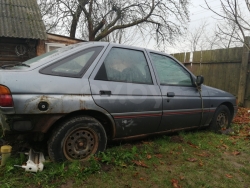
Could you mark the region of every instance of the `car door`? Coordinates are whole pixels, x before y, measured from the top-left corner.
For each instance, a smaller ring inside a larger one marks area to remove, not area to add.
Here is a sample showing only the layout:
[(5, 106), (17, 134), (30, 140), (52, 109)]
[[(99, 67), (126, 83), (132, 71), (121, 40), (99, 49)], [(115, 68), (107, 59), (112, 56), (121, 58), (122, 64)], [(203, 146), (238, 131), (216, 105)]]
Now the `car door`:
[(109, 112), (114, 118), (116, 125), (116, 138), (125, 137), (156, 132), (160, 123), (162, 112), (162, 101), (160, 89), (153, 74), (152, 65), (148, 64), (148, 58), (145, 54), (145, 50), (134, 48), (128, 48), (113, 44), (110, 45), (94, 70), (89, 79), (92, 95), (95, 103)]
[(156, 72), (158, 76), (158, 80), (160, 87), (163, 99), (163, 115), (161, 123), (158, 131), (165, 131), (183, 129), (187, 128), (196, 127), (201, 124), (202, 116), (202, 91), (200, 93), (193, 81), (191, 74), (181, 65), (176, 61), (170, 57), (165, 55), (151, 52), (150, 55), (151, 61), (152, 61)]

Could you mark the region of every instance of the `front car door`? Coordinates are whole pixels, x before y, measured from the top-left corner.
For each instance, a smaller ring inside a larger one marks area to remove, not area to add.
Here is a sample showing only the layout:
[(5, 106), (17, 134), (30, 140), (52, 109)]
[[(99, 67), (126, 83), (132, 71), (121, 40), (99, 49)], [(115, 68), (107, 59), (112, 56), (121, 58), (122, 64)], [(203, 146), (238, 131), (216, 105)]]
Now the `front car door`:
[(116, 125), (116, 138), (125, 137), (156, 132), (160, 123), (162, 112), (162, 101), (160, 89), (153, 74), (153, 69), (151, 64), (148, 64), (148, 59), (144, 50), (135, 48), (127, 48), (120, 45), (110, 44), (102, 58), (89, 78), (93, 98), (96, 104), (108, 111), (114, 118)]
[(199, 92), (193, 80), (193, 76), (181, 65), (176, 61), (170, 57), (164, 54), (154, 53), (156, 52), (150, 52), (150, 57), (153, 64), (156, 72), (158, 76), (158, 81), (162, 93), (163, 101), (163, 115), (161, 123), (158, 131), (166, 131), (184, 129), (191, 128), (199, 126), (205, 122), (208, 114), (203, 115), (210, 110), (205, 108), (209, 106), (209, 100), (202, 100), (203, 91)]

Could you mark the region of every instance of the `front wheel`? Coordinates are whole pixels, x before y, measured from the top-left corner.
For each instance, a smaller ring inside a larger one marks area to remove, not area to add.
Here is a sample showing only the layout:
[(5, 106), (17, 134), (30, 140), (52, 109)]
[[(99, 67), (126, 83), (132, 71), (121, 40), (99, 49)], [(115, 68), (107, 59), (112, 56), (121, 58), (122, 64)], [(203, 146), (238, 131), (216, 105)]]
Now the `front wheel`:
[(48, 152), (50, 157), (52, 161), (76, 160), (84, 161), (88, 159), (92, 155), (105, 150), (107, 141), (107, 137), (104, 129), (100, 122), (94, 118), (89, 116), (78, 116), (72, 118), (65, 121), (57, 128), (53, 132), (48, 142)]
[(219, 106), (216, 110), (211, 123), (210, 124), (210, 129), (215, 132), (221, 132), (221, 131), (229, 128), (231, 121), (231, 114), (227, 106), (223, 105)]

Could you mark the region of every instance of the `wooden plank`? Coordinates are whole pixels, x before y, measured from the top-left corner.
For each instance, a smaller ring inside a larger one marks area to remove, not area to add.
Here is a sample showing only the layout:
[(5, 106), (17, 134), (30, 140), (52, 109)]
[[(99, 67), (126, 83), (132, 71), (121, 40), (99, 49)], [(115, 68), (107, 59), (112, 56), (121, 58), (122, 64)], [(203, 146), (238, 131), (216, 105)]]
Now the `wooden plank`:
[(228, 78), (229, 76), (227, 83), (228, 81), (228, 88), (229, 89), (225, 90), (231, 93), (236, 96), (237, 96), (238, 90), (239, 74), (240, 68), (240, 64), (238, 63), (231, 63), (227, 65), (228, 69), (227, 74), (229, 71)]
[(179, 54), (180, 60), (180, 62), (184, 63), (185, 61), (185, 53), (181, 53)]
[(193, 51), (193, 62), (195, 62), (199, 63), (201, 60), (201, 53), (203, 52), (199, 51), (195, 51), (194, 53)]
[(199, 66), (201, 65), (197, 64), (192, 64), (193, 70), (194, 68), (194, 73), (196, 76), (200, 74), (200, 67)]
[(37, 52), (36, 50), (37, 56), (44, 54), (45, 52), (46, 54), (45, 45), (45, 41), (43, 40), (39, 40), (37, 46)]
[(186, 63), (190, 62), (190, 52), (187, 52), (186, 55), (185, 62), (188, 62)]
[(231, 77), (232, 73), (231, 69), (233, 68), (232, 63), (228, 63), (225, 69), (226, 74), (225, 79), (225, 91), (232, 93), (232, 88), (231, 90), (232, 86), (231, 88), (232, 82)]
[(203, 51), (202, 54), (202, 63), (207, 62), (211, 62), (212, 60), (212, 51), (214, 50), (205, 50), (207, 51)]
[(222, 70), (223, 74), (222, 72), (223, 76), (222, 75), (223, 79), (224, 80), (222, 89), (225, 90), (227, 89), (227, 70), (230, 68), (228, 67), (230, 63), (226, 63), (226, 65), (222, 64)]
[(211, 74), (211, 80), (209, 81), (211, 81), (210, 85), (213, 87), (218, 88), (217, 84), (216, 86), (217, 82), (217, 78), (215, 78), (219, 75), (216, 74), (216, 68), (217, 68), (216, 64), (210, 64), (211, 68), (210, 73), (211, 71), (210, 76)]
[[(250, 74), (248, 74), (247, 76), (246, 87), (245, 100), (244, 103), (245, 101), (244, 105), (245, 107), (250, 108)], [(250, 70), (250, 62), (248, 65), (248, 70)], [(250, 58), (249, 59), (250, 61)]]
[(229, 55), (228, 53), (229, 59), (229, 61), (232, 62), (241, 62), (242, 58), (242, 52), (243, 48), (241, 47), (237, 47), (233, 48), (231, 48), (227, 49), (229, 50)]
[[(238, 101), (239, 105), (240, 105), (244, 106), (244, 102), (246, 87), (247, 71), (248, 73), (247, 67), (248, 69), (249, 52), (249, 49), (245, 46), (244, 45), (242, 55), (242, 59), (240, 71), (239, 85), (238, 92)], [(244, 42), (245, 42), (246, 45), (250, 46), (250, 37), (246, 37)]]
[(175, 58), (179, 61), (183, 63), (185, 58), (185, 53), (175, 53), (177, 54), (173, 54)]
[(68, 37), (59, 35), (47, 33), (47, 38), (46, 42), (51, 43), (63, 43), (68, 45), (69, 44), (73, 44), (81, 42), (87, 42), (84, 40), (79, 39), (75, 39)]

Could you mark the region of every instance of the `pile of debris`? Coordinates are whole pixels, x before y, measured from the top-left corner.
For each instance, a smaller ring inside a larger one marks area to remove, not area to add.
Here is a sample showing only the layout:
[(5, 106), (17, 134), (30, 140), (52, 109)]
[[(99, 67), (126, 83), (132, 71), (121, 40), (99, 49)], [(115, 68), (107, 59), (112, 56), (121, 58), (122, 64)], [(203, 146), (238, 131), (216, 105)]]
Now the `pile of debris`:
[(238, 111), (235, 117), (232, 122), (236, 124), (250, 124), (250, 108), (246, 108), (240, 107), (239, 106)]

